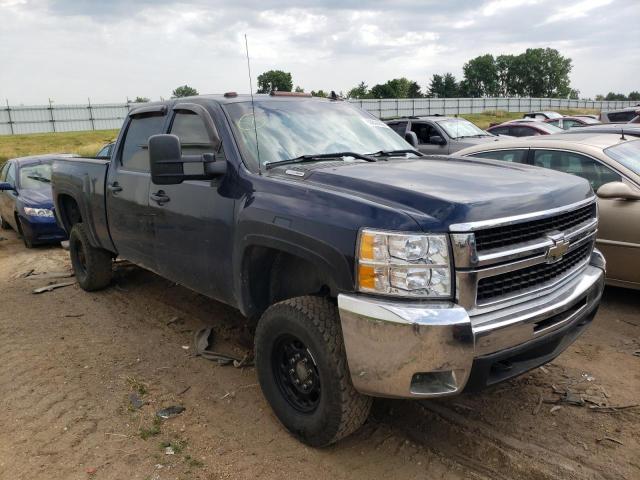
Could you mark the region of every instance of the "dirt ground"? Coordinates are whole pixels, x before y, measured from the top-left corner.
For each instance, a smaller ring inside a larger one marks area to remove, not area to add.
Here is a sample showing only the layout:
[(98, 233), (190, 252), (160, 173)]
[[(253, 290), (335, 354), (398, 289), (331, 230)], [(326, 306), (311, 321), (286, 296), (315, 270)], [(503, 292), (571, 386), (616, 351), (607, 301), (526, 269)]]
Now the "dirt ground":
[[(115, 284), (103, 292), (85, 293), (76, 284), (34, 296), (32, 289), (72, 278), (49, 279), (39, 274), (70, 270), (67, 253), (54, 246), (27, 250), (12, 232), (0, 231), (0, 259), (0, 479), (238, 479), (253, 478), (368, 479), (382, 478), (423, 479), (640, 479), (640, 408), (607, 410), (596, 405), (627, 406), (640, 403), (640, 297), (639, 293), (607, 287), (600, 312), (588, 332), (551, 364), (482, 393), (438, 401), (375, 401), (371, 417), (360, 431), (330, 448), (315, 450), (300, 444), (284, 431), (262, 397), (253, 368), (238, 369), (193, 357), (192, 333), (204, 326), (212, 326), (218, 338), (217, 349), (241, 356), (251, 349), (251, 336), (243, 318), (232, 309), (188, 291), (146, 271), (125, 265), (118, 267)], [(178, 404), (187, 409), (175, 418), (153, 423), (156, 410)], [(128, 396), (136, 391), (146, 404), (136, 411)]]

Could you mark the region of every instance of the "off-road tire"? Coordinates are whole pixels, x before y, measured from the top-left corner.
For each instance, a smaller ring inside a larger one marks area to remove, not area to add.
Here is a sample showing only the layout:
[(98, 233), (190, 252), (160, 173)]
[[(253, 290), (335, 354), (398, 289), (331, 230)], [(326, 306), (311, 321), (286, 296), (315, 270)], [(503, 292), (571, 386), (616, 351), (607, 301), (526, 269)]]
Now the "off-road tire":
[[(255, 336), (255, 352), (258, 377), (264, 395), (282, 424), (301, 441), (313, 447), (327, 446), (356, 431), (367, 419), (373, 399), (358, 393), (353, 386), (348, 369), (338, 311), (336, 305), (327, 298), (305, 296), (286, 300), (275, 304), (266, 310), (258, 323)], [(294, 408), (279, 385), (276, 375), (273, 358), (277, 342), (284, 336), (293, 336), (299, 339), (310, 353), (315, 364), (320, 382), (320, 393), (317, 406), (313, 412), (302, 412)]]
[(93, 291), (105, 288), (110, 284), (112, 277), (112, 254), (106, 250), (94, 247), (90, 243), (85, 227), (83, 223), (76, 223), (72, 228), (69, 237), (69, 248), (70, 256), (76, 279), (81, 287), (86, 291)]

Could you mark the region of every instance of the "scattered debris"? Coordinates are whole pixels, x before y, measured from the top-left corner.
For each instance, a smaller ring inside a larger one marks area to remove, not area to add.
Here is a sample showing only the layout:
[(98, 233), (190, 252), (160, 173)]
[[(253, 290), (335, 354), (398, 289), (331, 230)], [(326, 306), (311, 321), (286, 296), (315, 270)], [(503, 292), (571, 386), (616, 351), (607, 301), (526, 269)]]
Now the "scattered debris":
[(36, 279), (34, 280), (45, 279), (53, 279), (70, 278), (75, 276), (73, 272), (65, 271), (52, 272), (34, 273), (32, 269), (30, 273), (24, 277), (31, 280)]
[(549, 373), (548, 369), (543, 366), (540, 366), (539, 368), (544, 374), (548, 374)]
[(537, 415), (540, 411), (543, 403), (543, 398), (541, 394), (540, 393), (538, 401), (536, 405), (533, 410), (533, 415)]
[(185, 322), (179, 317), (175, 316), (176, 317), (172, 317), (166, 324), (168, 326), (174, 324), (181, 324)]
[(632, 355), (640, 357), (640, 350), (637, 350), (633, 352)]
[(191, 389), (191, 386), (188, 386), (181, 391), (177, 393), (178, 396), (182, 395)]
[(184, 406), (175, 405), (177, 406), (171, 406), (163, 409), (157, 412), (156, 416), (163, 419), (167, 419), (176, 416), (180, 414), (186, 410)]
[(616, 443), (620, 445), (624, 445), (625, 444), (621, 441), (613, 437), (607, 436), (602, 437), (604, 438), (597, 439), (595, 440), (599, 443), (605, 440), (607, 440), (611, 442)]
[(82, 314), (65, 314), (64, 317), (67, 318), (78, 318), (84, 316), (84, 314), (80, 313)]
[(550, 413), (554, 414), (556, 412), (562, 408), (561, 406), (556, 405), (554, 406), (550, 409)]
[(184, 350), (189, 350), (190, 347), (187, 345), (183, 345), (182, 348)]
[(86, 469), (86, 473), (89, 475), (95, 475), (97, 472), (97, 468), (95, 467), (90, 467)]
[(69, 251), (69, 241), (67, 240), (65, 240), (60, 242), (61, 248), (66, 251)]
[(241, 359), (211, 350), (214, 342), (214, 336), (212, 328), (204, 328), (197, 331), (194, 335), (194, 347), (196, 356), (201, 356), (205, 359), (215, 361), (220, 365), (224, 366), (233, 364), (235, 368), (240, 368), (253, 365), (253, 360), (251, 354), (247, 354)]
[(20, 275), (21, 278), (26, 278), (32, 275), (35, 271), (35, 269), (29, 269), (29, 270), (25, 272)]
[(173, 448), (174, 447), (169, 446), (165, 447), (165, 455), (174, 455), (175, 453), (175, 452)]
[(34, 289), (32, 293), (37, 294), (48, 292), (52, 291), (56, 289), (65, 287), (73, 285), (77, 282), (74, 281), (76, 280), (69, 282), (64, 282), (53, 284), (47, 286), (41, 287)]
[(581, 375), (583, 379), (589, 382), (591, 382), (595, 380), (595, 377), (585, 372)]
[(138, 394), (134, 392), (135, 393), (130, 393), (128, 397), (130, 402), (131, 407), (136, 410), (140, 409), (146, 402), (140, 398)]
[(139, 436), (144, 440), (146, 440), (151, 437), (161, 434), (161, 429), (162, 421), (160, 417), (155, 417), (152, 424), (151, 428), (141, 428), (139, 432)]
[(560, 399), (560, 402), (578, 406), (584, 406), (585, 402), (581, 395), (575, 393), (569, 390), (567, 390)]
[(589, 408), (594, 411), (598, 412), (607, 413), (615, 413), (624, 410), (636, 408), (640, 407), (640, 404), (633, 404), (629, 405), (605, 405), (601, 406), (597, 405), (591, 406)]

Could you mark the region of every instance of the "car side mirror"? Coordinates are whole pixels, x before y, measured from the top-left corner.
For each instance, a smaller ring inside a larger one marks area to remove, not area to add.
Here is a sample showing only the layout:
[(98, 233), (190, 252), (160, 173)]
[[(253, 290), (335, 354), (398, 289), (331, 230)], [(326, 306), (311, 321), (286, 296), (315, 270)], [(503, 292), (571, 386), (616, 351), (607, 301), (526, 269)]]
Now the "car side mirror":
[(416, 133), (411, 131), (409, 131), (405, 133), (405, 140), (413, 147), (417, 147), (418, 145), (418, 139)]
[(9, 183), (7, 182), (0, 182), (0, 191), (10, 191), (15, 190), (15, 187)]
[(152, 182), (157, 185), (166, 185), (179, 184), (186, 180), (207, 180), (225, 174), (227, 165), (226, 161), (216, 161), (214, 154), (208, 153), (197, 155), (182, 155), (180, 140), (177, 136), (169, 134), (152, 135), (148, 141), (148, 147)]
[(640, 192), (633, 189), (625, 183), (621, 182), (610, 182), (601, 186), (597, 191), (597, 196), (604, 199), (615, 199), (636, 200), (640, 200)]
[(441, 136), (439, 135), (429, 136), (429, 141), (431, 144), (440, 145), (445, 145), (446, 143), (445, 139)]

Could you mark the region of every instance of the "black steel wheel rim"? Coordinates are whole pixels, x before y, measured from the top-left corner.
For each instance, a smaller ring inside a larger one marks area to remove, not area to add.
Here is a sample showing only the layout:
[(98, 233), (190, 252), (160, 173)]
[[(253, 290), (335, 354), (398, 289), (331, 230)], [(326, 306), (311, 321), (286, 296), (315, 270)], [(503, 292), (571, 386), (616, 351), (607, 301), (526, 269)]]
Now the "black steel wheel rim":
[(312, 413), (317, 409), (321, 396), (321, 390), (320, 379), (316, 363), (310, 351), (302, 341), (293, 335), (287, 334), (279, 337), (275, 343), (272, 354), (272, 367), (274, 376), (279, 389), (283, 396), (294, 409), (302, 413)]

